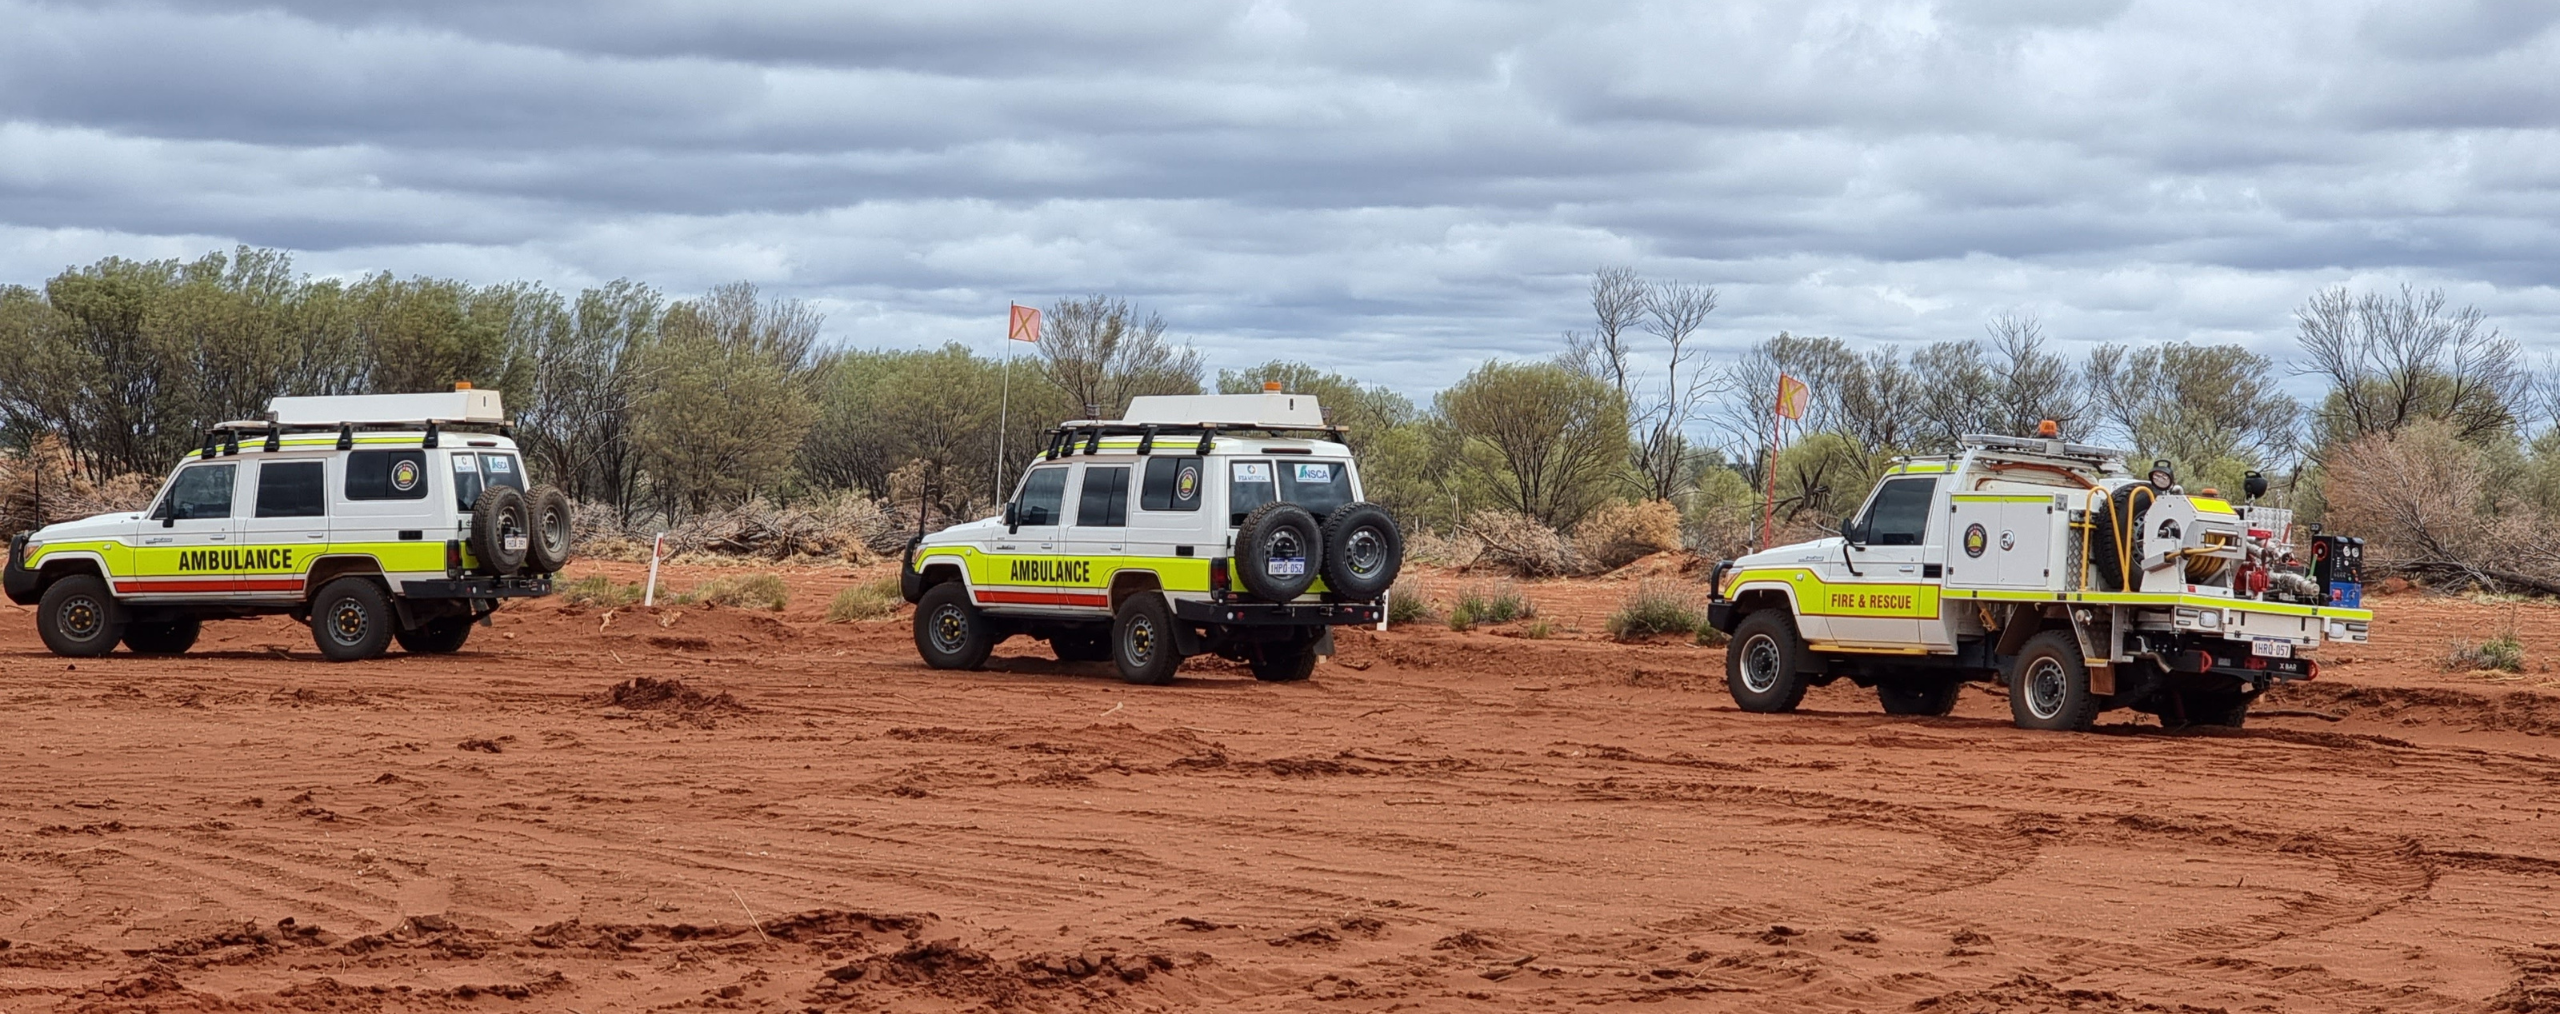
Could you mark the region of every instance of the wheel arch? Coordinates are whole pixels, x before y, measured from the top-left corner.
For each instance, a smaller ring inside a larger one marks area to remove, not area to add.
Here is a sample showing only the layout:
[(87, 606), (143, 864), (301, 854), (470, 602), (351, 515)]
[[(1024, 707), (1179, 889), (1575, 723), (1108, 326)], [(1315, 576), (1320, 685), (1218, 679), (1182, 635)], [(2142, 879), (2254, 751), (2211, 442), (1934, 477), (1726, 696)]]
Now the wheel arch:
[(377, 558), (367, 555), (355, 554), (324, 556), (314, 560), (305, 574), (303, 596), (306, 604), (329, 582), (341, 577), (356, 575), (370, 576), (378, 583), (383, 585), (386, 593), (394, 593)]
[(1114, 573), (1108, 589), (1109, 608), (1116, 614), (1121, 604), (1131, 596), (1150, 591), (1163, 592), (1162, 580), (1155, 570), (1140, 568), (1124, 568)]

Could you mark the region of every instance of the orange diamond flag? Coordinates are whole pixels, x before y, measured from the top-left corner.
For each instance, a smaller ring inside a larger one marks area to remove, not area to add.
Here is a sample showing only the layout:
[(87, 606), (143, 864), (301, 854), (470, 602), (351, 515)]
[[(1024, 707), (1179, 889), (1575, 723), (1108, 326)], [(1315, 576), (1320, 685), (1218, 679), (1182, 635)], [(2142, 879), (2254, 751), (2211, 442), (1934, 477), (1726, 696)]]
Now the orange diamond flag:
[(1036, 343), (1039, 339), (1041, 326), (1041, 312), (1035, 308), (1013, 304), (1011, 308), (1008, 338), (1011, 340)]
[(1801, 420), (1809, 402), (1809, 386), (1803, 381), (1781, 373), (1775, 410), (1777, 414), (1791, 420)]

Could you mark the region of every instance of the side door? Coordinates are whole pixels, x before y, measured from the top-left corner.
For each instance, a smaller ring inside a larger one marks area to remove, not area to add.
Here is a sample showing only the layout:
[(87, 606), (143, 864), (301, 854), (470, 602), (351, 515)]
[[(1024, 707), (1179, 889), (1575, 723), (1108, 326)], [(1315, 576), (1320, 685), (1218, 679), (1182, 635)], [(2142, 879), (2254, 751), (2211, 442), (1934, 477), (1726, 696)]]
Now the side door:
[(1012, 506), (1012, 524), (993, 535), (990, 554), (983, 556), (971, 576), (978, 603), (1012, 612), (1059, 613), (1085, 602), (1078, 594), (1061, 588), (1074, 578), (1072, 562), (1064, 553), (1063, 538), (1070, 481), (1080, 466), (1072, 464), (1037, 465), (1026, 474)]
[(1130, 556), (1129, 508), (1132, 466), (1089, 462), (1082, 467), (1073, 515), (1063, 533), (1065, 555), (1073, 559), (1077, 588), (1095, 597), (1081, 605), (1109, 609), (1108, 591), (1113, 574)]
[(1921, 621), (1939, 617), (1939, 577), (1928, 572), (1941, 557), (1930, 555), (1933, 526), (1942, 527), (1933, 506), (1936, 488), (1936, 476), (1897, 476), (1882, 481), (1861, 513), (1844, 530), (1846, 546), (1825, 564), (1825, 599), (1820, 610), (1829, 616), (1831, 639), (1841, 644), (1905, 648), (1922, 646)]
[(181, 595), (192, 598), (233, 596), (238, 592), (240, 561), (235, 540), (237, 531), (234, 506), (239, 499), (241, 465), (236, 461), (201, 461), (184, 465), (176, 473), (138, 530), (131, 574), (116, 577), (114, 590), (119, 596)]
[(1135, 509), (1129, 519), (1128, 554), (1149, 559), (1165, 592), (1198, 595), (1208, 592), (1208, 561), (1221, 553), (1220, 529), (1202, 514), (1212, 488), (1206, 458), (1194, 455), (1157, 455), (1146, 458), (1139, 474)]
[(248, 484), (253, 493), (239, 521), (239, 538), (244, 566), (239, 589), (244, 595), (283, 598), (300, 597), (312, 559), (327, 551), (329, 535), (327, 512), (327, 459), (314, 457), (297, 459), (264, 459), (246, 464), (254, 473)]

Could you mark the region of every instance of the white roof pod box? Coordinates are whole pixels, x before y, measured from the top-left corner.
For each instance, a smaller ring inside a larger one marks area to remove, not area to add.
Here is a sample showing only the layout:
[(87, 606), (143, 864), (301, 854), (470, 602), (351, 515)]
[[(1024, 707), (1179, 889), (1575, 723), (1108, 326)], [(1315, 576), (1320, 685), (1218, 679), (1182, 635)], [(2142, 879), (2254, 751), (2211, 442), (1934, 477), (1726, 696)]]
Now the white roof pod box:
[(502, 425), (506, 423), (499, 390), (463, 389), (445, 392), (330, 396), (284, 396), (271, 399), (266, 421), (287, 426), (386, 425), (435, 423), (455, 424)]
[(1206, 426), (1237, 429), (1317, 430), (1328, 427), (1315, 395), (1268, 392), (1259, 394), (1142, 396), (1133, 397), (1121, 423), (1126, 424), (1172, 426)]

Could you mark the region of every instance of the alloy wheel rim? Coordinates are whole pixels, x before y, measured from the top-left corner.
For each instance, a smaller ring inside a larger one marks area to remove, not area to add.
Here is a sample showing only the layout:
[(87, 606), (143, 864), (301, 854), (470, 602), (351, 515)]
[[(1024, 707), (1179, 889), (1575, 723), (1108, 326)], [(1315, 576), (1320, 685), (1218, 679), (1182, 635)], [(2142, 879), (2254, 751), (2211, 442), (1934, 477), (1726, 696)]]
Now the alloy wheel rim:
[(2039, 719), (2051, 719), (2060, 713), (2067, 693), (2066, 676), (2059, 662), (2049, 657), (2038, 659), (2030, 668), (2026, 680), (2026, 703), (2030, 714)]
[(1740, 649), (1742, 662), (1742, 681), (1746, 689), (1754, 693), (1768, 693), (1778, 684), (1781, 659), (1775, 639), (1767, 634), (1757, 634), (1745, 642)]

